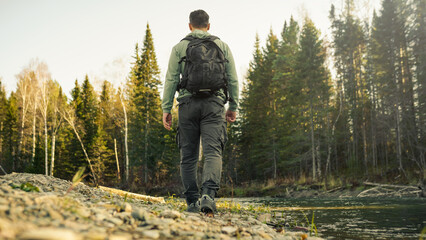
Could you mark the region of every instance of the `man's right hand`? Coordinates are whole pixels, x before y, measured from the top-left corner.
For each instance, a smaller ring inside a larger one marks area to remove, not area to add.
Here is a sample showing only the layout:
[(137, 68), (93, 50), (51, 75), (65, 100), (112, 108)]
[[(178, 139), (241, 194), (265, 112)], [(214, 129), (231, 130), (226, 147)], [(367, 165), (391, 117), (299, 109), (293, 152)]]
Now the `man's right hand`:
[(163, 125), (167, 130), (171, 130), (172, 121), (172, 117), (171, 113), (163, 113)]

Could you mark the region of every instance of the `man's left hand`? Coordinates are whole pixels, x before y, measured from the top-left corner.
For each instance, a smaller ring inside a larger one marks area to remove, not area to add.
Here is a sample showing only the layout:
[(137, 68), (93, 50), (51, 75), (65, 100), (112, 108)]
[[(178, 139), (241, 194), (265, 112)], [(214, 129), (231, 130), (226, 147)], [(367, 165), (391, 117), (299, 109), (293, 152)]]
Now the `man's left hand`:
[(167, 130), (171, 130), (172, 121), (172, 117), (171, 113), (163, 113), (163, 125)]
[(235, 122), (236, 121), (236, 117), (237, 113), (233, 111), (229, 110), (227, 110), (226, 115), (226, 120), (231, 123)]

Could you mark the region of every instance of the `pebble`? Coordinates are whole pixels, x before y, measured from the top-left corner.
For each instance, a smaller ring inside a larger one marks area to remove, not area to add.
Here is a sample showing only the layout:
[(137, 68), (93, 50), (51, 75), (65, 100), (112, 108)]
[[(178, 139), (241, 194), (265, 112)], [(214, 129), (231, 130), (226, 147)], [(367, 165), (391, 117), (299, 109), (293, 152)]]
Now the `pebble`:
[(120, 205), (119, 205), (121, 213), (122, 212), (132, 212), (132, 206), (128, 203), (124, 203)]
[(136, 209), (132, 211), (131, 216), (136, 219), (141, 221), (145, 221), (147, 218), (147, 212), (144, 210), (140, 208), (138, 209)]
[(119, 234), (115, 234), (108, 237), (108, 240), (130, 240), (132, 239), (132, 235), (130, 234), (121, 233)]
[(166, 218), (176, 219), (181, 217), (181, 215), (178, 211), (172, 210), (166, 210), (162, 212), (161, 212), (160, 216)]
[(113, 218), (109, 218), (105, 220), (108, 221), (116, 225), (120, 225), (123, 224), (123, 220), (122, 220), (118, 218), (112, 217)]
[(159, 239), (160, 235), (159, 231), (155, 230), (145, 230), (147, 231), (143, 231), (142, 234), (144, 237), (152, 239)]
[(260, 214), (257, 218), (257, 220), (263, 223), (270, 222), (272, 218), (272, 215), (269, 213), (263, 213), (265, 214)]
[(63, 229), (43, 228), (39, 228), (41, 229), (36, 229), (25, 232), (18, 237), (22, 240), (74, 240), (78, 239), (77, 235), (72, 231), (71, 230)]
[(224, 226), (226, 227), (222, 227), (222, 233), (228, 234), (229, 235), (233, 235), (237, 232), (237, 228), (232, 226)]

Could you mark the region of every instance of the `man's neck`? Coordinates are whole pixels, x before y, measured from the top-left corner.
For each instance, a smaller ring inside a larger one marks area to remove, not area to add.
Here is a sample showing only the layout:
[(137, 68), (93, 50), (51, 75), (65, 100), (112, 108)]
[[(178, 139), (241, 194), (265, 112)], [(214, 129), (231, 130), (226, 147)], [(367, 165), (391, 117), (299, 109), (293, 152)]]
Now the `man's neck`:
[(192, 31), (193, 32), (196, 30), (201, 30), (199, 31), (207, 32), (208, 31), (207, 28), (193, 28)]

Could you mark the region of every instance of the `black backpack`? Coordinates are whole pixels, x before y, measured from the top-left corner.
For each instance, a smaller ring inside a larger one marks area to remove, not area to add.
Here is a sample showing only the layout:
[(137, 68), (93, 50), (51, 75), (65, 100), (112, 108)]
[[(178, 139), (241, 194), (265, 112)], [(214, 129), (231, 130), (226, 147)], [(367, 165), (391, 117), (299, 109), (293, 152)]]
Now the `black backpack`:
[(210, 96), (215, 93), (220, 89), (224, 89), (227, 102), (228, 96), (228, 81), (224, 63), (228, 62), (225, 57), (224, 54), (214, 41), (218, 37), (214, 36), (209, 36), (205, 38), (197, 38), (189, 36), (181, 40), (186, 40), (190, 41), (186, 50), (186, 56), (180, 59), (179, 64), (185, 61), (185, 65), (182, 77), (179, 85), (178, 90), (182, 88), (186, 89), (193, 94), (194, 97), (205, 97)]

